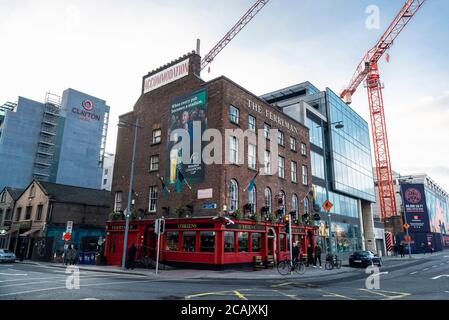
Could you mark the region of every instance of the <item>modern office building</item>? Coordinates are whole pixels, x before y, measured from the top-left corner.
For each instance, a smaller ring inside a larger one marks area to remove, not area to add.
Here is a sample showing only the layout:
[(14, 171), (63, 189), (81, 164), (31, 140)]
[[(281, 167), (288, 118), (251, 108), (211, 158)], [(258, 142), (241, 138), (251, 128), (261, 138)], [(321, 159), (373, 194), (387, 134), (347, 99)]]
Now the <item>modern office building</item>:
[(113, 173), (115, 158), (115, 154), (114, 154), (107, 152), (104, 155), (103, 172), (102, 185), (101, 189), (104, 190), (111, 191), (112, 185)]
[[(310, 131), (312, 181), (315, 192), (315, 202), (319, 207), (326, 199), (326, 187), (329, 193), (329, 199), (333, 205), (330, 211), (333, 246), (337, 252), (349, 252), (361, 249), (384, 252), (381, 242), (376, 244), (375, 227), (372, 211), (372, 203), (376, 200), (373, 180), (371, 150), (368, 123), (351, 108), (340, 99), (338, 95), (328, 88), (324, 91), (319, 90), (309, 82), (304, 82), (290, 87), (265, 94), (261, 98), (293, 118), (306, 123)], [(321, 213), (321, 218), (319, 233), (323, 247), (329, 247), (329, 226), (327, 214)]]
[(109, 108), (105, 101), (72, 89), (68, 89), (63, 92), (62, 98), (48, 93), (43, 103), (20, 97), (17, 104), (8, 103), (0, 108), (0, 189), (6, 187), (25, 188), (33, 179), (90, 188), (100, 189), (102, 181), (104, 150), (107, 132), (109, 113)]
[[(411, 249), (413, 254), (422, 252), (424, 246), (427, 249), (430, 243), (435, 250), (440, 251), (445, 247), (449, 247), (449, 194), (440, 186), (426, 174), (422, 174), (402, 175), (393, 171), (393, 180), (395, 189), (397, 213), (395, 218), (387, 218), (395, 221), (391, 225), (391, 230), (387, 230), (392, 233), (394, 237), (394, 243), (398, 244), (402, 243), (408, 245), (405, 241), (405, 234), (403, 226), (406, 222), (410, 225), (409, 232), (412, 238)], [(380, 211), (379, 203), (375, 203), (373, 208), (375, 219), (379, 219)]]
[[(237, 265), (253, 265), (256, 258), (267, 262), (289, 257), (289, 250), (284, 219), (286, 213), (294, 212), (292, 239), (299, 242), (303, 254), (308, 244), (314, 245), (317, 228), (302, 219), (303, 215), (311, 212), (311, 199), (309, 193), (311, 183), (309, 129), (303, 123), (292, 118), (224, 76), (205, 82), (200, 77), (201, 56), (191, 53), (146, 75), (143, 80), (142, 94), (131, 112), (120, 117), (114, 171), (112, 190), (116, 220), (107, 223), (106, 257), (109, 264), (120, 264), (122, 259), (125, 222), (121, 220), (123, 211), (127, 208), (135, 130), (137, 130), (135, 165), (131, 203), (132, 220), (129, 229), (128, 246), (134, 243), (138, 246), (138, 255), (145, 254), (155, 257), (157, 238), (154, 232), (154, 220), (165, 216), (165, 232), (161, 238), (161, 259), (162, 263), (207, 268), (224, 268)], [(182, 158), (186, 149), (179, 150), (170, 138), (187, 131), (191, 136), (190, 142), (201, 140), (187, 155), (187, 161)], [(213, 160), (194, 161), (200, 155), (213, 155)], [(247, 137), (240, 135), (245, 130)], [(249, 187), (252, 180), (255, 187)], [(216, 148), (210, 149), (213, 142)]]

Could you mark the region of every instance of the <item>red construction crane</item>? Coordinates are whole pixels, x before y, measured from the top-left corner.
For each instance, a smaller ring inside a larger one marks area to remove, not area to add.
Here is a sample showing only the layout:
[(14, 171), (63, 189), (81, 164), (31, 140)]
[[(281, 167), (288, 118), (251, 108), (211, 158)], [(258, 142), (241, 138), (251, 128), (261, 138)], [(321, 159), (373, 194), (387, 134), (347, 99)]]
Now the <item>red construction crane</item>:
[(232, 28), (213, 48), (203, 59), (201, 63), (201, 70), (203, 70), (207, 65), (211, 63), (214, 59), (229, 43), (257, 14), (270, 0), (258, 0)]
[(412, 18), (413, 18), (426, 0), (407, 0), (405, 4), (386, 31), (378, 41), (374, 47), (368, 51), (358, 66), (354, 75), (350, 83), (344, 91), (340, 95), (347, 103), (351, 103), (353, 95), (360, 84), (366, 79), (366, 85), (368, 92), (369, 103), (376, 167), (379, 197), (382, 218), (385, 218), (397, 215), (394, 189), (393, 185), (391, 164), (384, 111), (384, 104), (382, 94), (382, 87), (379, 74), (378, 62), (387, 50), (393, 45), (394, 41)]

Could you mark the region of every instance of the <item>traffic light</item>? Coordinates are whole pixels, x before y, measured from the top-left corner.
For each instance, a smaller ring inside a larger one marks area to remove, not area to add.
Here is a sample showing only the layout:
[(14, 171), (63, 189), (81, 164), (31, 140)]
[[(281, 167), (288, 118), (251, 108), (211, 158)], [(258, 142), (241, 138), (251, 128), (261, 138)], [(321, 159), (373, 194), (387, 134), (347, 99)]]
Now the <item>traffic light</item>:
[(284, 217), (285, 227), (285, 231), (288, 235), (290, 232), (290, 222), (289, 224), (290, 217), (289, 215), (285, 215)]

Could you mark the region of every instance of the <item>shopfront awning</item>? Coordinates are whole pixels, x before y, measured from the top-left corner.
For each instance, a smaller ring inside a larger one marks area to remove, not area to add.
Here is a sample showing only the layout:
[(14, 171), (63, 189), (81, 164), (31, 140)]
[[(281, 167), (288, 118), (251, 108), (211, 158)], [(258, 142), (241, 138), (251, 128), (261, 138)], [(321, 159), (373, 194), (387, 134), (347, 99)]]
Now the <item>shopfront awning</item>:
[(19, 235), (21, 237), (26, 237), (31, 235), (39, 231), (39, 229), (33, 229), (29, 230)]

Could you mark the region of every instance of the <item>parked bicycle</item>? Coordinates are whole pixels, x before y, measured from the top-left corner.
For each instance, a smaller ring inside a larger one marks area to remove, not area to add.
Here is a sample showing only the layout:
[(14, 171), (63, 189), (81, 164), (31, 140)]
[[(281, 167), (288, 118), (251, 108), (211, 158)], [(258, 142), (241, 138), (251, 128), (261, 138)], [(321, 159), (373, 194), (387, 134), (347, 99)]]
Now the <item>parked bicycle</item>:
[(302, 261), (298, 260), (294, 260), (292, 264), (290, 259), (287, 259), (280, 261), (277, 266), (277, 268), (278, 272), (282, 275), (287, 275), (291, 273), (293, 271), (297, 273), (298, 274), (304, 274), (306, 271), (306, 267), (305, 265)]
[(339, 256), (335, 255), (327, 254), (326, 258), (325, 269), (328, 270), (336, 269), (340, 269), (342, 264), (342, 260), (337, 257)]

